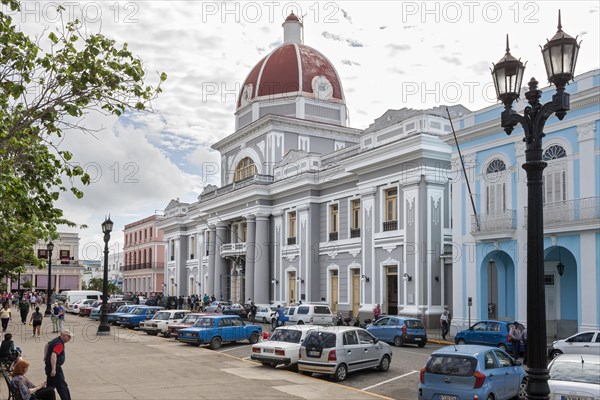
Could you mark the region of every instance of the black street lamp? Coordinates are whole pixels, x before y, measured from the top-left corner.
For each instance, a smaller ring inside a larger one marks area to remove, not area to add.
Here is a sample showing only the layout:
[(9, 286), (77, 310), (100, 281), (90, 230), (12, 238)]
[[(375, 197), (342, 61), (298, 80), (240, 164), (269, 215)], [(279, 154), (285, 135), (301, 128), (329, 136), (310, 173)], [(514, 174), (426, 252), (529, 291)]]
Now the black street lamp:
[(542, 146), (543, 130), (547, 119), (553, 114), (561, 121), (570, 109), (569, 94), (565, 92), (565, 86), (573, 78), (579, 47), (578, 41), (562, 31), (560, 11), (559, 10), (558, 30), (554, 37), (541, 49), (549, 81), (557, 87), (551, 101), (542, 105), (539, 101), (543, 92), (537, 88), (538, 82), (532, 77), (529, 83), (529, 91), (524, 94), (530, 105), (524, 109), (524, 116), (512, 111), (512, 103), (518, 99), (525, 66), (510, 54), (507, 37), (506, 55), (494, 66), (492, 73), (498, 99), (504, 103), (505, 108), (501, 115), (501, 125), (507, 134), (511, 134), (516, 125), (522, 125), (525, 135), (526, 151), (526, 161), (522, 167), (526, 170), (528, 191), (527, 224), (527, 327), (528, 331), (527, 360), (527, 383), (526, 390), (528, 399), (548, 399), (550, 392), (548, 384), (549, 375), (546, 350), (547, 343), (544, 274), (543, 233), (543, 171), (547, 164), (542, 158)]
[(104, 263), (103, 286), (103, 296), (101, 308), (100, 323), (97, 331), (97, 335), (108, 335), (110, 332), (110, 326), (107, 319), (108, 309), (108, 252), (109, 254), (108, 243), (110, 239), (110, 234), (113, 228), (113, 222), (111, 221), (110, 216), (102, 223), (102, 230), (104, 234), (104, 241), (105, 245), (104, 250)]
[(52, 253), (54, 248), (54, 244), (51, 240), (47, 245), (48, 278), (47, 289), (46, 297), (47, 307), (45, 311), (45, 315), (51, 315), (51, 279), (52, 257)]

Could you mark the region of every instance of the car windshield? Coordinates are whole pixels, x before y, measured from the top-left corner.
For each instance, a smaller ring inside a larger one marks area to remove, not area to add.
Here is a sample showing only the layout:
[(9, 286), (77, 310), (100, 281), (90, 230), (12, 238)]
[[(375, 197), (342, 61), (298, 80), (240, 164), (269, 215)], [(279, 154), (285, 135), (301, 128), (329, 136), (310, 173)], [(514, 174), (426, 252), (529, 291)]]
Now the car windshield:
[(209, 318), (201, 318), (197, 319), (193, 326), (196, 327), (208, 328), (213, 326), (213, 319)]
[(147, 309), (142, 308), (138, 308), (134, 310), (133, 311), (131, 314), (136, 315), (140, 315), (145, 314), (146, 310)]
[(170, 316), (170, 313), (166, 312), (160, 312), (156, 313), (153, 319), (158, 320), (169, 320)]
[(116, 312), (123, 312), (127, 311), (128, 307), (126, 306), (122, 306), (118, 308)]
[(301, 331), (289, 329), (277, 329), (273, 334), (270, 339), (272, 341), (277, 341), (293, 343), (299, 343), (302, 335)]
[(410, 329), (424, 329), (424, 327), (421, 321), (417, 320), (405, 320), (405, 325)]
[(192, 324), (199, 318), (201, 317), (197, 315), (186, 315), (181, 322), (185, 324), (191, 323)]
[(426, 372), (434, 374), (465, 376), (470, 376), (474, 374), (477, 362), (476, 358), (464, 356), (432, 355), (426, 366)]
[(588, 362), (561, 362), (560, 360), (556, 360), (549, 371), (551, 380), (555, 380), (575, 382), (588, 383), (599, 385), (600, 383), (600, 373), (599, 375), (600, 365)]
[(303, 343), (305, 347), (330, 348), (335, 347), (336, 341), (336, 334), (331, 332), (321, 332), (313, 331), (308, 334)]

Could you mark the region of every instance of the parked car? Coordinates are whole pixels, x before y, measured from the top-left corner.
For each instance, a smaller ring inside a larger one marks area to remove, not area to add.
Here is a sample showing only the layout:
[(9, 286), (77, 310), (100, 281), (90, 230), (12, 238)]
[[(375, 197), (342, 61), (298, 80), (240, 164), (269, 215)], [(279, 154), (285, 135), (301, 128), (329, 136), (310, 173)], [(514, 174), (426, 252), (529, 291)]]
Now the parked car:
[(224, 306), (222, 313), (222, 314), (227, 315), (239, 315), (242, 319), (247, 318), (247, 311), (244, 305), (242, 305), (237, 303), (230, 306)]
[(318, 329), (318, 327), (313, 325), (301, 325), (299, 326), (287, 326), (276, 328), (267, 341), (263, 341), (253, 345), (251, 352), (251, 360), (261, 361), (262, 365), (275, 367), (280, 364), (287, 365), (297, 365), (300, 346), (307, 334), (312, 329)]
[(88, 317), (91, 315), (91, 311), (95, 308), (101, 306), (102, 302), (103, 301), (99, 300), (87, 305), (82, 303), (82, 304), (79, 308), (78, 316), (82, 317)]
[[(330, 306), (319, 304), (302, 304), (295, 307), (295, 312), (291, 312), (289, 316), (290, 323), (303, 324), (326, 325), (333, 325), (334, 320), (334, 316), (329, 307)], [(290, 307), (290, 311), (292, 311), (292, 307)]]
[(167, 337), (168, 331), (168, 325), (173, 324), (180, 323), (186, 315), (191, 312), (188, 310), (163, 310), (156, 313), (152, 319), (140, 322), (139, 327), (140, 331), (145, 331), (149, 335), (157, 335), (160, 333)]
[(205, 309), (206, 314), (207, 313), (215, 313), (219, 307), (220, 304), (221, 308), (221, 310), (224, 306), (228, 306), (232, 304), (231, 303), (223, 301), (217, 301), (210, 303)]
[(515, 360), (502, 349), (478, 345), (455, 345), (444, 347), (432, 353), (424, 368), (420, 372), (420, 380), (418, 388), (418, 398), (423, 400), (428, 399), (489, 399), (499, 400), (516, 398), (525, 400), (525, 372), (520, 362)]
[(427, 342), (427, 336), (425, 328), (422, 322), (418, 319), (409, 317), (394, 316), (380, 318), (366, 328), (372, 335), (385, 342), (392, 343), (398, 347), (402, 346), (407, 343), (416, 344), (420, 347), (424, 347)]
[(193, 326), (194, 324), (200, 317), (210, 315), (206, 313), (190, 313), (185, 316), (179, 323), (175, 323), (168, 325), (168, 329), (166, 337), (177, 337), (180, 329), (188, 328)]
[(587, 331), (576, 334), (565, 339), (554, 341), (552, 345), (548, 349), (548, 356), (552, 359), (562, 354), (593, 354), (600, 355), (600, 331)]
[(138, 327), (140, 322), (147, 320), (152, 318), (156, 312), (163, 309), (162, 307), (150, 306), (141, 306), (137, 305), (130, 313), (118, 316), (117, 323), (121, 326), (130, 328), (134, 328)]
[(257, 325), (245, 325), (240, 316), (226, 315), (206, 315), (199, 318), (192, 327), (179, 330), (179, 334), (176, 340), (186, 343), (196, 345), (209, 344), (211, 349), (215, 350), (220, 348), (223, 342), (232, 342), (236, 341), (247, 340), (252, 344), (257, 343), (262, 335), (262, 328)]
[[(455, 344), (474, 344), (492, 346), (497, 347), (505, 351), (512, 353), (512, 345), (510, 341), (509, 334), (510, 329), (513, 323), (511, 322), (492, 320), (485, 320), (476, 323), (468, 329), (458, 332), (455, 337)], [(523, 343), (521, 343), (521, 350), (525, 349)], [(524, 330), (524, 326), (519, 324), (521, 330)]]
[(107, 317), (109, 323), (117, 324), (118, 320), (118, 317), (122, 315), (127, 314), (133, 310), (136, 306), (137, 305), (131, 304), (127, 304), (129, 305), (124, 305), (120, 307), (113, 313), (109, 313)]
[(79, 314), (80, 309), (81, 307), (90, 305), (97, 301), (96, 299), (80, 299), (71, 304), (69, 304), (66, 310), (66, 312), (68, 312), (72, 313), (76, 315)]
[(273, 313), (274, 313), (276, 308), (273, 306), (257, 306), (256, 316), (255, 317), (255, 321), (261, 321), (266, 324), (270, 322), (271, 321), (271, 317)]
[(364, 329), (358, 327), (340, 326), (334, 326), (326, 329), (310, 330), (300, 347), (298, 365), (298, 370), (305, 374), (320, 373), (331, 375), (337, 381), (342, 381), (346, 379), (347, 373), (369, 368), (376, 368), (385, 373), (389, 368), (392, 356), (392, 347), (376, 338)]
[[(287, 323), (287, 322), (291, 322), (291, 318), (295, 313), (296, 312), (297, 306), (290, 306), (283, 308), (283, 321)], [(276, 307), (271, 316), (271, 324), (273, 328), (274, 328), (278, 327), (277, 322), (278, 317), (276, 311)]]
[(550, 377), (548, 383), (551, 391), (550, 396), (551, 399), (564, 399), (568, 400), (575, 399), (585, 399), (596, 400), (600, 399), (600, 357), (596, 354), (566, 354), (558, 356), (551, 361), (548, 367)]

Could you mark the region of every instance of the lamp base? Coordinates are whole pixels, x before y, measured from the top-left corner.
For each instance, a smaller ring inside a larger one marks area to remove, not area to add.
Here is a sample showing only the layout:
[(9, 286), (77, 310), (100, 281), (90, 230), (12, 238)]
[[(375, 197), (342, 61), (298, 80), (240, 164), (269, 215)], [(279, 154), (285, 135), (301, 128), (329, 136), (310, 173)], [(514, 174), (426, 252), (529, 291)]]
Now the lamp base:
[(110, 335), (110, 325), (99, 325), (98, 328), (97, 332), (97, 336), (103, 336)]

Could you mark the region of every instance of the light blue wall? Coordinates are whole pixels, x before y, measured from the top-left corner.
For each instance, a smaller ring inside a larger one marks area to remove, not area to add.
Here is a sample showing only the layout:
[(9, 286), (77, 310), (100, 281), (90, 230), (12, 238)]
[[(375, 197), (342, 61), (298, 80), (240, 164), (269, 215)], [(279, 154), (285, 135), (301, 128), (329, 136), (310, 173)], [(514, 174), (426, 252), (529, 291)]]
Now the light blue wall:
[[(566, 267), (564, 275), (561, 277), (560, 296), (561, 318), (582, 321), (582, 308), (580, 304), (581, 287), (582, 281), (581, 273), (580, 240), (580, 235), (572, 235), (568, 236), (558, 236), (556, 245), (568, 250), (571, 254), (565, 254), (565, 250), (561, 250), (560, 259)], [(556, 260), (560, 258), (556, 248), (551, 251), (548, 250), (552, 245), (550, 237), (544, 237), (544, 247), (545, 251), (544, 255), (546, 260)]]

